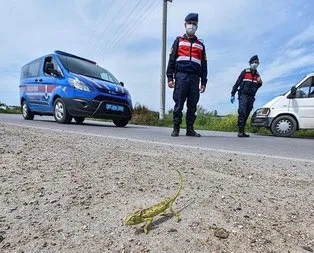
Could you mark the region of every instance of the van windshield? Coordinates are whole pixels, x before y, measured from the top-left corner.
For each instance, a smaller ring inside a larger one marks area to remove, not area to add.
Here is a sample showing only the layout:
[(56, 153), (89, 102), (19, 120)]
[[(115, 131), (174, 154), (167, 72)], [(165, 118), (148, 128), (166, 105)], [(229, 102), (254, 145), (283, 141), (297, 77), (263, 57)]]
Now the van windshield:
[(119, 84), (118, 80), (108, 71), (93, 63), (76, 58), (68, 56), (62, 55), (58, 55), (62, 63), (66, 69), (70, 72), (102, 80), (107, 81), (113, 83)]

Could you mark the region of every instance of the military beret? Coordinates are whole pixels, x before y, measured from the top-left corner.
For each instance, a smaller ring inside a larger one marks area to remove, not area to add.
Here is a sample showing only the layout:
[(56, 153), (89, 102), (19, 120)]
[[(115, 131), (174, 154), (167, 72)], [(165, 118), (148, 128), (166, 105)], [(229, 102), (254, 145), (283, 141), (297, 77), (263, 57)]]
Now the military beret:
[(198, 14), (196, 13), (191, 13), (187, 15), (185, 19), (185, 21), (194, 21), (198, 22)]
[(252, 63), (254, 61), (259, 61), (259, 59), (257, 55), (255, 55), (251, 57), (249, 61), (249, 63)]

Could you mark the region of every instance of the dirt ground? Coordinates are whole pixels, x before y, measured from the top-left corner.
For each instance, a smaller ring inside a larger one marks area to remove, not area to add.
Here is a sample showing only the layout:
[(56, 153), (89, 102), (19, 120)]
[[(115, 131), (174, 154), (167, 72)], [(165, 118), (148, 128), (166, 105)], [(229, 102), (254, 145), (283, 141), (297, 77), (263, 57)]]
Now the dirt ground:
[[(182, 148), (87, 136), (0, 125), (0, 252), (159, 252), (292, 252), (314, 252), (314, 173), (313, 164), (304, 162), (295, 162), (281, 160), (193, 150)], [(174, 217), (155, 217), (152, 229), (145, 236), (142, 225), (130, 226), (123, 225), (123, 218), (135, 209), (148, 207), (177, 192), (179, 179), (175, 169), (179, 169), (183, 176), (183, 191), (173, 206), (181, 215), (182, 221), (177, 223)]]

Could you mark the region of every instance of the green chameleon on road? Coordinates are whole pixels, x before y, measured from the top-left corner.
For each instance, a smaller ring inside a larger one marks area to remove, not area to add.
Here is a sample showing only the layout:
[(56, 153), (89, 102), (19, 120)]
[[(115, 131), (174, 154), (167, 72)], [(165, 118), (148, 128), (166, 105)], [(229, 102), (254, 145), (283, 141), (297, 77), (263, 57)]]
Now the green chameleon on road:
[(153, 221), (153, 217), (159, 215), (164, 215), (166, 210), (169, 208), (170, 210), (177, 219), (178, 223), (181, 219), (178, 212), (175, 211), (172, 206), (175, 201), (178, 197), (182, 189), (182, 177), (181, 173), (177, 170), (176, 170), (179, 174), (180, 177), (179, 188), (176, 194), (172, 197), (168, 198), (163, 201), (152, 206), (148, 208), (136, 211), (125, 218), (125, 220), (124, 224), (127, 225), (136, 225), (141, 223), (146, 222), (145, 226), (144, 227), (144, 233), (147, 234), (149, 229), (150, 228)]

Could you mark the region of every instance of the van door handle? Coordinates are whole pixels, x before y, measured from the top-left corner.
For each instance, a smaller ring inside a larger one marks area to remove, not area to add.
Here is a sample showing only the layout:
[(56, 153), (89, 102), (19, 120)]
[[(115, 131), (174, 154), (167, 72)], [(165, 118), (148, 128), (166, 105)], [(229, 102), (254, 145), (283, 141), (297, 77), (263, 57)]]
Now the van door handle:
[(41, 82), (44, 80), (40, 79), (37, 81)]
[(35, 82), (38, 82), (38, 79), (35, 79)]

